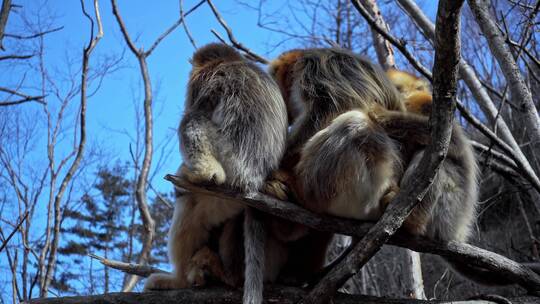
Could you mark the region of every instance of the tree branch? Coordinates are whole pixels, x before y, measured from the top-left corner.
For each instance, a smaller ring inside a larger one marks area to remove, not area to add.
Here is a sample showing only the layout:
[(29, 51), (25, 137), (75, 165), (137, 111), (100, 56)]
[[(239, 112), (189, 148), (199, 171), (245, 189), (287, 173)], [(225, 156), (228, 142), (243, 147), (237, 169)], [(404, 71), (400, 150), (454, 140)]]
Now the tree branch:
[[(316, 230), (337, 233), (362, 238), (373, 227), (373, 223), (316, 214), (290, 202), (281, 201), (270, 196), (260, 193), (248, 198), (233, 190), (211, 185), (194, 185), (177, 176), (168, 175), (164, 178), (171, 182), (177, 187), (188, 191), (233, 201), (294, 222), (300, 223)], [(515, 282), (531, 290), (540, 290), (540, 277), (520, 264), (500, 255), (481, 249), (471, 245), (454, 242), (444, 243), (425, 238), (412, 236), (400, 231), (389, 240), (388, 244), (394, 245), (420, 252), (429, 253), (450, 257), (455, 260), (460, 261), (486, 269), (507, 274)], [(487, 258), (483, 257), (487, 253)]]
[[(531, 180), (531, 184), (540, 184), (540, 180), (522, 151), (521, 148), (513, 136), (507, 124), (498, 114), (499, 112), (485, 88), (473, 69), (464, 59), (461, 59), (459, 66), (459, 74), (469, 88), (475, 99), (482, 110), (489, 119), (493, 121), (497, 129), (501, 134), (502, 139), (507, 142), (514, 151), (511, 155), (515, 156), (515, 160)], [(402, 9), (408, 14), (427, 39), (433, 42), (435, 31), (435, 26), (416, 4), (413, 0), (397, 0)], [(461, 109), (459, 103), (457, 107)]]
[[(111, 293), (102, 295), (70, 297), (32, 299), (27, 303), (31, 304), (123, 304), (177, 303), (180, 304), (202, 303), (211, 304), (221, 304), (242, 303), (242, 294), (240, 290), (234, 290), (221, 287), (216, 287), (212, 288), (196, 288), (166, 291), (158, 291), (139, 293), (130, 292), (128, 293)], [(457, 301), (427, 301), (411, 299), (395, 299), (380, 297), (360, 295), (354, 295), (339, 293), (334, 298), (332, 303), (341, 304), (360, 304), (364, 303), (377, 304), (427, 304), (431, 303), (444, 304), (496, 304), (496, 302), (481, 300)], [(306, 292), (300, 288), (280, 286), (272, 286), (265, 289), (264, 298), (264, 304), (278, 303), (283, 304), (294, 304), (304, 296)], [(528, 297), (511, 298), (512, 303), (521, 304), (536, 304), (539, 298), (527, 296)]]
[(122, 271), (122, 272), (131, 274), (143, 277), (147, 277), (153, 273), (169, 273), (162, 270), (151, 266), (129, 263), (107, 259), (94, 254), (87, 254), (92, 258), (97, 260), (105, 266)]
[(434, 93), (433, 108), (430, 119), (431, 133), (432, 140), (413, 175), (419, 177), (413, 182), (407, 183), (393, 200), (378, 222), (373, 226), (354, 248), (345, 260), (337, 266), (325, 277), (313, 289), (300, 303), (327, 303), (338, 288), (339, 288), (367, 262), (398, 229), (417, 203), (421, 201), (429, 189), (447, 152), (450, 141), (455, 105), (455, 96), (457, 88), (457, 71), (460, 55), (460, 13), (463, 0), (441, 0), (438, 7), (435, 45), (434, 82)]
[[(467, 0), (470, 7), (494, 57), (499, 63), (501, 70), (507, 81), (512, 98), (520, 104), (517, 111), (522, 119), (530, 137), (529, 137), (535, 147), (540, 144), (540, 119), (529, 88), (528, 88), (510, 49), (503, 36), (496, 24), (494, 16), (490, 15), (489, 1), (483, 0)], [(537, 12), (536, 8), (533, 15)]]
[(0, 10), (0, 50), (4, 50), (3, 44), (2, 43), (5, 33), (5, 29), (8, 19), (11, 8), (11, 0), (3, 0), (2, 2), (2, 6)]
[(241, 43), (237, 41), (231, 29), (227, 24), (217, 9), (214, 5), (211, 0), (206, 0), (216, 18), (225, 30), (231, 43), (232, 43), (234, 47), (245, 52), (249, 58), (253, 60), (264, 64), (268, 64), (269, 62), (268, 60), (257, 54), (252, 51)]

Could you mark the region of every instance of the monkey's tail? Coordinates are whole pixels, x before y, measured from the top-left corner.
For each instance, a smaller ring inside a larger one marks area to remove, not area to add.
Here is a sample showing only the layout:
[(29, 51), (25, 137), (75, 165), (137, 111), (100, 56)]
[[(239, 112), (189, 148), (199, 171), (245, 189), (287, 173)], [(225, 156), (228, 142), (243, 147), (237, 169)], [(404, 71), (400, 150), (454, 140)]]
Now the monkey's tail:
[(248, 208), (245, 213), (244, 224), (244, 239), (245, 261), (244, 291), (243, 296), (243, 304), (261, 304), (263, 301), (263, 281), (264, 277), (265, 255), (264, 250), (266, 234), (265, 226), (257, 211), (250, 208)]

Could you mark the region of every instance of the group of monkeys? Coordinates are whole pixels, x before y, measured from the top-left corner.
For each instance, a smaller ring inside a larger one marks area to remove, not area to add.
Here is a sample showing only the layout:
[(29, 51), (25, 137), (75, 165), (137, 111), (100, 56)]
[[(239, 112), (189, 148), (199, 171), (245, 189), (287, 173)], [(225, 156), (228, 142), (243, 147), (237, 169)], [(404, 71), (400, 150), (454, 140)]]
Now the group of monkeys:
[[(386, 72), (368, 60), (347, 50), (335, 48), (296, 49), (284, 53), (271, 63), (268, 74), (226, 44), (209, 44), (197, 50), (193, 56), (184, 113), (179, 129), (180, 147), (184, 162), (177, 173), (192, 183), (212, 183), (238, 190), (249, 196), (260, 191), (298, 204), (314, 212), (362, 220), (377, 220), (402, 186), (415, 182), (414, 170), (431, 140), (428, 119), (432, 103), (432, 96), (428, 83), (406, 72), (391, 70)], [(208, 278), (233, 286), (244, 286), (244, 301), (247, 293), (254, 293), (247, 302), (259, 303), (262, 296), (262, 281), (306, 282), (322, 269), (332, 233), (318, 231), (265, 214), (258, 213), (235, 202), (199, 193), (181, 193), (177, 191), (178, 200), (169, 234), (170, 259), (174, 266), (174, 274), (153, 274), (146, 282), (145, 289), (173, 289), (207, 284)], [(472, 147), (460, 126), (455, 123), (447, 156), (428, 193), (405, 221), (404, 226), (409, 233), (443, 241), (466, 242), (471, 234), (477, 200), (477, 168)]]

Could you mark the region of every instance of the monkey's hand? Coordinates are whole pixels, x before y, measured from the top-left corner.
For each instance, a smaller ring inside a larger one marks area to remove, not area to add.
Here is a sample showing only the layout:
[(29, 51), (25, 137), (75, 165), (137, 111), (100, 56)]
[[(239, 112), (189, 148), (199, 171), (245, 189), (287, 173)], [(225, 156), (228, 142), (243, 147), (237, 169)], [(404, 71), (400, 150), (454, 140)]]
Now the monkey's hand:
[(393, 183), (387, 190), (385, 194), (381, 197), (380, 202), (380, 210), (381, 216), (387, 208), (389, 204), (397, 194), (399, 191), (399, 186)]
[(200, 183), (204, 183), (211, 182), (220, 185), (224, 183), (226, 179), (226, 175), (224, 170), (221, 164), (213, 157), (211, 156), (194, 164), (190, 170), (186, 165), (182, 165), (181, 170), (181, 175), (191, 182), (196, 184)]
[(188, 283), (192, 286), (206, 286), (208, 278), (219, 281), (226, 284), (231, 285), (225, 274), (221, 260), (217, 254), (205, 246), (198, 251), (192, 258), (187, 268), (187, 277)]
[(266, 182), (263, 189), (264, 193), (275, 197), (279, 199), (284, 201), (288, 200), (291, 192), (288, 184), (290, 180), (290, 175), (285, 171), (280, 169), (273, 172), (270, 177)]

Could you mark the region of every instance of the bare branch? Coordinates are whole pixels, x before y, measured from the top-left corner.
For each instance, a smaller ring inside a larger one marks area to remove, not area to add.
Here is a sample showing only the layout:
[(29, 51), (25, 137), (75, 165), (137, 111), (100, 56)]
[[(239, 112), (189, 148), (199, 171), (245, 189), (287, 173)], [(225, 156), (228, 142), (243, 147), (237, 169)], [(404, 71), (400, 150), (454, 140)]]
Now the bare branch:
[(447, 152), (452, 130), (453, 114), (455, 107), (455, 96), (457, 88), (457, 72), (460, 55), (460, 13), (463, 0), (454, 1), (448, 0), (441, 0), (438, 7), (437, 20), (437, 28), (435, 44), (434, 85), (434, 95), (433, 108), (430, 119), (431, 133), (432, 140), (413, 175), (418, 176), (414, 183), (408, 183), (400, 191), (379, 220), (358, 243), (344, 261), (329, 272), (300, 303), (326, 303), (337, 290), (368, 261), (397, 230), (417, 203), (421, 201), (431, 185)]
[(3, 55), (5, 56), (0, 56), (0, 61), (5, 60), (11, 60), (13, 59), (22, 60), (31, 58), (35, 55)]
[[(498, 62), (509, 86), (509, 89), (513, 99), (520, 104), (517, 110), (526, 128), (530, 139), (536, 146), (540, 144), (540, 119), (530, 91), (522, 75), (509, 47), (497, 26), (494, 17), (490, 15), (489, 2), (484, 0), (468, 0), (468, 4), (472, 11), (493, 55)], [(536, 8), (533, 15), (537, 12)]]
[(139, 51), (131, 39), (128, 32), (123, 20), (118, 10), (117, 4), (116, 0), (111, 0), (112, 10), (113, 8), (113, 14), (115, 17), (119, 26), (125, 41), (128, 46), (133, 53), (137, 55), (142, 54), (142, 51)]
[(27, 218), (29, 214), (29, 213), (27, 210), (22, 218), (23, 219), (20, 219), (18, 224), (15, 227), (11, 233), (5, 238), (0, 246), (0, 253), (4, 249), (10, 240), (14, 235)]
[[(515, 160), (531, 179), (536, 181), (532, 184), (540, 184), (540, 180), (534, 170), (525, 156), (516, 140), (513, 136), (510, 129), (504, 120), (498, 116), (498, 110), (488, 93), (473, 69), (464, 59), (461, 59), (459, 66), (459, 72), (460, 76), (466, 83), (478, 104), (487, 117), (494, 122), (497, 129), (501, 134), (502, 139), (508, 143), (514, 152)], [(397, 0), (402, 8), (412, 19), (427, 39), (433, 42), (435, 31), (435, 26), (416, 4), (413, 0)], [(460, 111), (463, 107), (458, 104)]]
[(4, 37), (17, 39), (32, 39), (40, 37), (46, 35), (50, 33), (56, 32), (61, 30), (65, 27), (61, 26), (56, 28), (55, 28), (41, 32), (35, 34), (29, 35), (22, 35), (10, 34), (6, 33), (4, 36)]
[(352, 2), (360, 14), (364, 17), (371, 27), (377, 31), (382, 36), (396, 47), (421, 74), (428, 78), (431, 78), (431, 73), (423, 66), (419, 62), (413, 54), (408, 51), (403, 41), (400, 41), (391, 35), (389, 33), (386, 29), (381, 27), (377, 22), (369, 13), (365, 7), (357, 0), (352, 0)]
[(45, 103), (42, 99), (46, 96), (29, 96), (22, 99), (14, 101), (8, 101), (0, 102), (0, 106), (9, 106), (16, 105), (24, 103), (33, 101), (37, 102), (41, 104), (45, 104)]
[(81, 78), (80, 101), (80, 118), (79, 116), (80, 129), (79, 142), (76, 151), (76, 156), (63, 179), (60, 185), (59, 189), (54, 198), (54, 222), (53, 239), (49, 254), (48, 261), (44, 275), (45, 279), (44, 283), (41, 287), (43, 294), (46, 294), (47, 290), (53, 279), (56, 265), (56, 258), (60, 236), (60, 228), (62, 220), (62, 216), (61, 203), (66, 189), (79, 168), (81, 162), (85, 151), (86, 143), (86, 122), (87, 100), (87, 89), (89, 65), (90, 56), (93, 50), (103, 35), (102, 23), (99, 10), (98, 0), (94, 0), (94, 6), (96, 18), (98, 25), (98, 34), (94, 38), (94, 21), (88, 14), (85, 9), (83, 0), (80, 1), (83, 14), (89, 19), (91, 24), (90, 31), (90, 40), (83, 52), (83, 56)]
[[(195, 49), (197, 49), (197, 46), (195, 41), (193, 37), (185, 19), (186, 15), (184, 13), (183, 9), (184, 1), (182, 0), (180, 0), (179, 3), (180, 18), (183, 20), (182, 24), (185, 32), (190, 42)], [(198, 5), (202, 5), (206, 0), (203, 0), (199, 2), (199, 4), (195, 6), (195, 8), (199, 6)], [(193, 9), (188, 12), (188, 13), (192, 11), (193, 11)]]
[[(396, 68), (395, 63), (394, 51), (390, 43), (373, 27), (371, 27), (372, 35), (377, 56), (379, 62), (385, 69)], [(385, 21), (375, 0), (360, 0), (362, 4), (366, 10), (373, 19), (378, 28), (384, 29), (386, 33), (390, 32), (389, 25)]]
[[(32, 304), (96, 304), (100, 303), (119, 304), (135, 304), (168, 303), (189, 304), (194, 303), (221, 304), (242, 303), (242, 292), (238, 290), (233, 290), (225, 288), (216, 287), (204, 289), (196, 288), (166, 291), (158, 291), (139, 293), (110, 293), (102, 295), (70, 297), (32, 299), (27, 303)], [(360, 304), (364, 303), (379, 304), (428, 304), (432, 303), (443, 304), (489, 304), (502, 303), (482, 300), (454, 301), (425, 301), (405, 298), (397, 299), (379, 297), (362, 295), (354, 295), (338, 293), (333, 300), (333, 303), (340, 304)], [(302, 289), (294, 287), (276, 286), (272, 286), (265, 289), (265, 304), (275, 303), (286, 304), (295, 304), (307, 293)], [(525, 297), (513, 298), (509, 299), (514, 303), (527, 304), (532, 304), (537, 303), (538, 297), (526, 296)]]
[(142, 277), (147, 277), (154, 273), (169, 273), (162, 270), (151, 266), (128, 263), (107, 259), (94, 254), (87, 254), (92, 258), (97, 260), (105, 266), (119, 270), (125, 273), (136, 275)]
[(211, 0), (207, 0), (207, 2), (219, 23), (220, 23), (227, 33), (229, 39), (233, 46), (245, 52), (249, 58), (264, 64), (268, 64), (269, 62), (268, 60), (255, 53), (241, 43), (237, 41), (231, 29), (227, 24), (217, 9), (214, 5)]
[(2, 6), (0, 10), (0, 50), (4, 50), (3, 44), (2, 43), (5, 33), (5, 29), (8, 19), (11, 8), (11, 0), (3, 0), (2, 2)]
[[(248, 198), (233, 190), (211, 185), (194, 185), (179, 177), (171, 175), (164, 177), (178, 187), (194, 193), (202, 194), (237, 202), (290, 221), (296, 222), (317, 230), (331, 232), (361, 238), (373, 227), (373, 223), (316, 214), (292, 203), (279, 200), (264, 194), (260, 193)], [(399, 246), (419, 252), (430, 253), (452, 258), (454, 260), (477, 266), (504, 275), (509, 279), (531, 290), (540, 290), (540, 277), (525, 267), (505, 257), (471, 245), (454, 242), (439, 242), (425, 238), (412, 236), (400, 231), (390, 239), (388, 244)]]

